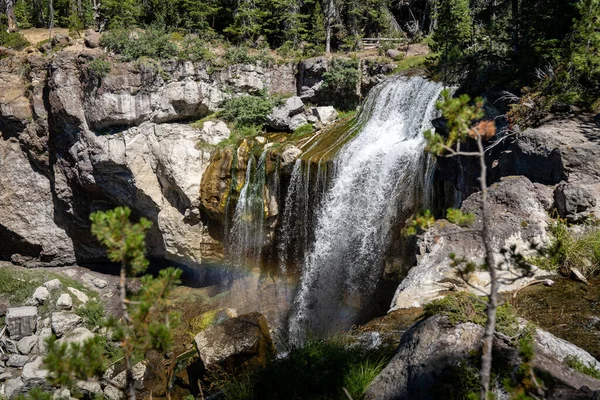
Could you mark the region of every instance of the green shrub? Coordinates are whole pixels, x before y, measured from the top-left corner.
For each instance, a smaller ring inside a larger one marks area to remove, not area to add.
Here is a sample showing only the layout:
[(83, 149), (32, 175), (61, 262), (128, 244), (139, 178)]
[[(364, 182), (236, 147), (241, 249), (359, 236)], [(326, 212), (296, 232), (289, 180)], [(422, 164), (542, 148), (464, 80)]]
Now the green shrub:
[(270, 66), (274, 64), (275, 61), (273, 57), (269, 55), (268, 51), (266, 49), (262, 49), (258, 54), (251, 54), (248, 47), (244, 46), (231, 46), (227, 48), (224, 57), (229, 65), (240, 64), (255, 64), (259, 62), (266, 66)]
[(106, 58), (100, 57), (91, 61), (88, 65), (88, 69), (90, 78), (98, 80), (102, 80), (105, 77), (110, 73), (112, 67), (110, 62)]
[(5, 47), (17, 50), (22, 50), (26, 47), (30, 45), (30, 44), (21, 33), (17, 32), (13, 32), (9, 33), (5, 26), (0, 26), (0, 45)]
[[(124, 30), (113, 30), (106, 33), (102, 36), (101, 45), (105, 47), (109, 50), (122, 55), (126, 60), (136, 60), (142, 57), (146, 57), (158, 60), (175, 58), (178, 53), (178, 49), (176, 45), (170, 41), (171, 37), (162, 27), (152, 26), (143, 31), (139, 32), (132, 32)], [(138, 38), (134, 38), (137, 34)]]
[(270, 113), (275, 105), (275, 101), (267, 96), (265, 92), (257, 96), (255, 95), (237, 97), (227, 100), (222, 103), (222, 110), (219, 115), (228, 122), (234, 123), (238, 129), (251, 126), (261, 126), (265, 124), (266, 120), (266, 116)]
[(183, 40), (181, 48), (179, 52), (179, 59), (189, 61), (194, 61), (194, 62), (210, 60), (214, 60), (215, 56), (205, 44), (205, 42), (199, 39), (190, 36), (186, 36)]
[(358, 68), (359, 64), (357, 59), (351, 59), (333, 58), (330, 69), (323, 74), (323, 88), (328, 90), (336, 94), (334, 103), (338, 107), (343, 110), (355, 109), (358, 103), (358, 97), (356, 93), (356, 89), (360, 78), (360, 72)]
[(423, 55), (418, 55), (416, 56), (412, 56), (403, 58), (396, 62), (396, 67), (393, 72), (394, 74), (410, 70), (417, 69), (424, 69), (425, 67), (427, 56)]
[(89, 330), (102, 325), (104, 321), (104, 316), (105, 312), (103, 304), (95, 300), (90, 300), (85, 304), (76, 309), (76, 314), (83, 318), (84, 323)]

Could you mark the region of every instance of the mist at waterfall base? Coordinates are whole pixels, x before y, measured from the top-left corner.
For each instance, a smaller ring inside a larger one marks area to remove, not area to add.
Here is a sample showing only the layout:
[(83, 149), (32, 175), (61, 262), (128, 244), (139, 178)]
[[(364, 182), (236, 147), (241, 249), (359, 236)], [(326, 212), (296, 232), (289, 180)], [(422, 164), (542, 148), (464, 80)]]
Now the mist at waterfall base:
[[(244, 185), (241, 189), (228, 229), (227, 246), (230, 262), (236, 265), (253, 265), (246, 279), (238, 280), (238, 287), (228, 290), (237, 299), (229, 301), (242, 308), (251, 307), (266, 313), (290, 343), (301, 344), (311, 337), (326, 337), (348, 328), (359, 321), (383, 299), (389, 301), (393, 293), (383, 296), (385, 266), (389, 259), (400, 256), (403, 239), (401, 233), (402, 224), (416, 210), (428, 206), (431, 195), (432, 159), (425, 154), (423, 132), (432, 127), (430, 122), (436, 115), (435, 103), (442, 89), (442, 85), (417, 77), (394, 76), (372, 89), (359, 114), (345, 132), (338, 132), (325, 146), (317, 140), (302, 147), (303, 155), (296, 162), (289, 178), (273, 184), (265, 172), (267, 152), (249, 160)], [(278, 195), (279, 211), (279, 225), (270, 245), (265, 241), (270, 222), (265, 221), (265, 199)], [(256, 261), (267, 261), (268, 266), (257, 272)], [(265, 257), (263, 251), (266, 245), (275, 256)]]

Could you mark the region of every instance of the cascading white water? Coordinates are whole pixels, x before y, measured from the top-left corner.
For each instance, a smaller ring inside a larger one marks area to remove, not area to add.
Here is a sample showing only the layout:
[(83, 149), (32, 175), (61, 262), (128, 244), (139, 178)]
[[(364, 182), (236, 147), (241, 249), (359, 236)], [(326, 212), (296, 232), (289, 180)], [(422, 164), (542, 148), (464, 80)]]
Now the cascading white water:
[[(390, 231), (398, 218), (405, 218), (423, 203), (425, 194), (427, 158), (425, 154), (423, 132), (431, 127), (430, 122), (435, 114), (435, 103), (442, 89), (442, 85), (417, 77), (393, 77), (374, 88), (366, 101), (359, 119), (366, 121), (357, 136), (340, 150), (333, 162), (331, 178), (319, 211), (313, 241), (304, 257), (300, 284), (290, 319), (290, 341), (301, 344), (309, 335), (324, 336), (354, 322), (355, 310), (368, 303), (374, 295), (382, 275), (383, 261), (391, 236), (402, 234)], [(296, 164), (294, 172), (299, 173), (300, 164)]]
[(254, 165), (254, 158), (250, 157), (248, 163), (246, 172), (244, 185), (241, 190), (236, 206), (233, 219), (233, 225), (228, 235), (229, 253), (233, 258), (233, 262), (239, 265), (244, 265), (247, 260), (259, 260), (264, 244), (265, 237), (264, 228), (264, 210), (263, 193), (266, 181), (266, 159), (267, 151), (264, 151), (261, 155), (255, 168)]

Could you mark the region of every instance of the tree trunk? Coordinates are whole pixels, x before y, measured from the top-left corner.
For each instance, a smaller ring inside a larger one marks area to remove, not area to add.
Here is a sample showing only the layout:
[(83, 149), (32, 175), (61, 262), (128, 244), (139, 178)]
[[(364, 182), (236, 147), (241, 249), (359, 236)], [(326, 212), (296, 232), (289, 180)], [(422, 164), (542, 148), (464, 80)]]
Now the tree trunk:
[(52, 33), (54, 22), (54, 15), (53, 0), (49, 0), (49, 39), (51, 42), (52, 38)]
[(8, 27), (7, 31), (10, 32), (17, 32), (18, 30), (18, 26), (15, 14), (14, 13), (14, 1), (12, 0), (7, 0), (6, 3), (6, 12), (8, 20)]
[(492, 240), (489, 230), (489, 219), (487, 203), (487, 179), (486, 181), (487, 168), (485, 162), (485, 153), (481, 136), (478, 136), (477, 142), (479, 151), (480, 167), (481, 206), (482, 224), (482, 236), (485, 252), (485, 263), (490, 275), (491, 285), (487, 308), (487, 317), (483, 339), (482, 362), (480, 371), (481, 389), (481, 400), (487, 400), (489, 391), (492, 362), (492, 351), (496, 320), (497, 300), (499, 284), (492, 245)]
[[(133, 367), (131, 363), (131, 357), (132, 353), (130, 339), (127, 333), (126, 333), (123, 339), (122, 345), (123, 349), (126, 372), (126, 385), (125, 389), (128, 400), (135, 400), (136, 396), (134, 384), (135, 384), (133, 376)], [(120, 299), (122, 310), (122, 317), (125, 325), (127, 326), (130, 324), (130, 320), (127, 307), (126, 290), (126, 277), (127, 265), (124, 259), (121, 265), (119, 286), (120, 294)]]
[(331, 48), (331, 38), (332, 20), (333, 6), (334, 8), (333, 1), (334, 0), (328, 0), (327, 5), (325, 9), (325, 19), (326, 39), (325, 52), (330, 54)]

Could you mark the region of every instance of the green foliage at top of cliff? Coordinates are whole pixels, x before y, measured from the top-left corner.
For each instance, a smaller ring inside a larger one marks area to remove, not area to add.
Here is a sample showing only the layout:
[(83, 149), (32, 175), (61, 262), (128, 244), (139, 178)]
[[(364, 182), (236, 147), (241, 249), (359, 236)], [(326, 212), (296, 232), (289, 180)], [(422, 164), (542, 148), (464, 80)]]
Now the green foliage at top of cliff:
[(238, 127), (261, 126), (266, 123), (266, 117), (277, 103), (275, 99), (271, 98), (264, 92), (258, 95), (253, 95), (234, 97), (224, 101), (221, 105), (222, 109), (218, 115), (226, 121), (234, 124)]

